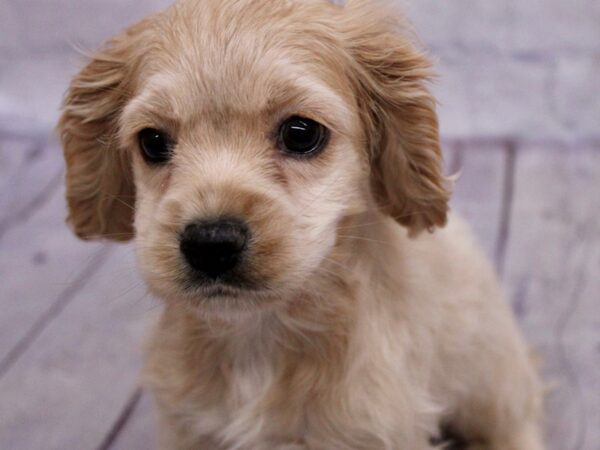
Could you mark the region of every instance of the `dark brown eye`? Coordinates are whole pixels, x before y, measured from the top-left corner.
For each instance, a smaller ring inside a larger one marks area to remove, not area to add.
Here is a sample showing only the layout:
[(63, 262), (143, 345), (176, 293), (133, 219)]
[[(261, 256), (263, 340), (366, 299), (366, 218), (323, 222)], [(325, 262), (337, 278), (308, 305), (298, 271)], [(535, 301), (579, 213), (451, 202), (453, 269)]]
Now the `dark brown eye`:
[(146, 161), (155, 164), (161, 164), (169, 161), (172, 151), (172, 142), (167, 134), (157, 129), (148, 128), (141, 131), (138, 136), (139, 146)]
[(318, 153), (326, 146), (328, 135), (328, 129), (319, 123), (313, 120), (297, 116), (293, 116), (285, 121), (281, 126), (279, 138), (280, 142), (280, 146), (283, 151), (290, 154), (302, 156), (310, 156)]

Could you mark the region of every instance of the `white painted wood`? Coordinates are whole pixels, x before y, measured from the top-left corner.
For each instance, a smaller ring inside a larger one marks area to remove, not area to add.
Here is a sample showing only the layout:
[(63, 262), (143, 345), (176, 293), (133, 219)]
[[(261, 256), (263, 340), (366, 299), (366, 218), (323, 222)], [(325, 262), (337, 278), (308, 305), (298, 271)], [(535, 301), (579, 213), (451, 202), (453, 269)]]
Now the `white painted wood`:
[(443, 141), (442, 144), (442, 152), (443, 160), (444, 174), (448, 176), (453, 174), (456, 170), (455, 164), (456, 156), (456, 150), (457, 146), (455, 142), (451, 141)]
[(113, 445), (110, 448), (110, 450), (152, 450), (156, 448), (156, 422), (154, 405), (153, 400), (148, 392), (143, 393), (139, 403), (133, 413), (131, 417)]
[(4, 359), (24, 337), (34, 325), (53, 305), (59, 299), (67, 295), (83, 270), (94, 262), (94, 257), (100, 249), (102, 245), (79, 242), (73, 235), (64, 222), (66, 208), (63, 189), (59, 188), (34, 214), (30, 219), (15, 223), (0, 240), (0, 296), (2, 307), (0, 314), (0, 362)]
[(451, 204), (453, 208), (467, 219), (481, 243), (487, 255), (495, 260), (497, 256), (496, 252), (500, 235), (504, 187), (507, 165), (507, 156), (505, 147), (497, 143), (481, 143), (479, 144), (465, 144), (457, 146), (454, 155), (453, 170), (457, 170), (460, 176), (456, 183), (453, 199)]
[[(140, 359), (140, 339), (157, 305), (147, 299), (146, 290), (136, 274), (134, 256), (130, 246), (113, 247), (109, 260), (102, 265), (101, 269), (79, 292), (76, 299), (67, 305), (63, 312), (50, 323), (28, 349), (0, 379), (0, 448), (26, 450), (94, 449), (99, 446), (119, 416), (137, 382)], [(44, 291), (44, 285), (39, 285), (40, 294)]]
[(7, 195), (10, 182), (21, 167), (25, 166), (26, 154), (34, 152), (35, 143), (33, 139), (3, 138), (0, 137), (0, 205), (2, 206), (0, 210), (4, 211), (10, 197), (10, 195)]
[(5, 229), (30, 216), (46, 201), (48, 197), (58, 189), (62, 183), (63, 171), (62, 153), (56, 142), (49, 143), (39, 138), (0, 138), (0, 237), (5, 233)]
[(581, 148), (574, 150), (536, 146), (531, 146), (518, 151), (513, 210), (507, 254), (505, 277), (515, 310), (519, 316), (526, 335), (536, 351), (543, 357), (546, 380), (553, 388), (548, 397), (547, 405), (549, 412), (547, 423), (548, 443), (552, 450), (598, 450), (600, 446), (600, 182), (600, 149)]

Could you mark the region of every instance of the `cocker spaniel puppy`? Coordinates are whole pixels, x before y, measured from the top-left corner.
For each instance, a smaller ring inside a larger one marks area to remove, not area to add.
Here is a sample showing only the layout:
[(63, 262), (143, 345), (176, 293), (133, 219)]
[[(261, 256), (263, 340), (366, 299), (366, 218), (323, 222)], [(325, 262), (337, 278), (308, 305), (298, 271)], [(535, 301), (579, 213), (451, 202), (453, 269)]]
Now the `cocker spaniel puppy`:
[(69, 223), (82, 239), (135, 240), (141, 271), (151, 291), (164, 300), (164, 312), (148, 346), (144, 380), (155, 396), (160, 418), (160, 444), (162, 449), (313, 450), (422, 450), (440, 448), (440, 430), (452, 430), (472, 450), (542, 450), (540, 435), (541, 388), (527, 350), (491, 270), (461, 219), (448, 216), (449, 185), (442, 175), (436, 104), (426, 86), (431, 65), (415, 43), (406, 21), (386, 5), (368, 0), (350, 0), (345, 6), (326, 0), (181, 0), (166, 11), (150, 16), (110, 41), (72, 81), (59, 126), (67, 165)]

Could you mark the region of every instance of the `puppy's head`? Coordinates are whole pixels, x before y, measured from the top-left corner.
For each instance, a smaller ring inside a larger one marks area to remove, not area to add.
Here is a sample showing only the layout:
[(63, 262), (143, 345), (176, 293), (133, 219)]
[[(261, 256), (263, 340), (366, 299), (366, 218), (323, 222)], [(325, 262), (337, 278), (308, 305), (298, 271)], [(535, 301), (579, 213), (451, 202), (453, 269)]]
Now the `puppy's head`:
[(291, 1), (250, 0), (236, 1), (183, 0), (167, 11), (148, 18), (112, 40), (72, 82), (59, 126), (67, 163), (69, 221), (80, 238), (136, 239), (142, 271), (153, 290), (167, 299), (203, 304), (203, 308), (244, 307), (262, 303), (310, 284), (336, 243), (338, 223), (347, 217), (378, 208), (415, 233), (445, 224), (448, 196), (440, 170), (440, 154), (435, 103), (425, 86), (429, 64), (407, 37), (407, 27), (371, 1), (354, 0), (341, 7), (327, 0)]

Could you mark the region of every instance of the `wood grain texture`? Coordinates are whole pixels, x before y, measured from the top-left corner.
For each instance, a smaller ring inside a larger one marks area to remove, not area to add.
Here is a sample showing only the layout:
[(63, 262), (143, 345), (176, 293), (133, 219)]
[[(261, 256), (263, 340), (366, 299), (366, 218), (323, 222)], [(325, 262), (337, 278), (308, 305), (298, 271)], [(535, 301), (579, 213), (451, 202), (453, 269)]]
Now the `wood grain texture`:
[(77, 241), (64, 223), (66, 208), (63, 188), (59, 187), (50, 197), (33, 211), (30, 217), (13, 224), (0, 239), (1, 254), (0, 259), (0, 297), (2, 301), (2, 311), (0, 315), (0, 374), (5, 370), (6, 360), (41, 318), (53, 308), (56, 302), (63, 302), (73, 297), (73, 286), (81, 283), (80, 276), (94, 269), (96, 257), (103, 247), (99, 244), (88, 244)]
[(501, 235), (504, 199), (508, 165), (507, 147), (502, 143), (487, 142), (478, 144), (458, 143), (454, 148), (451, 169), (453, 173), (458, 173), (452, 204), (452, 208), (465, 217), (470, 224), (488, 256), (498, 262), (498, 248)]
[(62, 183), (62, 155), (54, 145), (40, 145), (34, 140), (0, 140), (1, 157), (7, 166), (3, 167), (0, 182), (2, 188), (0, 226), (0, 266), (2, 310), (0, 317), (0, 377), (27, 344), (28, 336), (44, 325), (48, 314), (57, 312), (56, 306), (70, 301), (76, 294), (73, 288), (82, 283), (81, 277), (91, 275), (98, 264), (97, 259), (102, 246), (98, 244), (86, 244), (76, 240), (65, 224), (67, 210)]
[(141, 338), (156, 304), (147, 301), (146, 290), (136, 275), (134, 255), (130, 247), (112, 247), (110, 258), (77, 294), (76, 300), (68, 304), (59, 316), (55, 317), (28, 349), (0, 379), (0, 448), (61, 450), (68, 449), (94, 449), (99, 446), (115, 422), (137, 381), (140, 359), (139, 351)]
[(519, 150), (516, 167), (513, 211), (507, 250), (505, 281), (509, 288), (514, 307), (529, 340), (544, 359), (544, 372), (552, 390), (548, 397), (548, 443), (553, 450), (598, 450), (600, 446), (600, 186), (600, 149), (582, 148), (572, 149), (529, 146)]
[(10, 228), (17, 226), (35, 214), (62, 185), (63, 173), (63, 164), (60, 150), (56, 144), (40, 138), (26, 138), (22, 137), (0, 138), (0, 238), (8, 232)]
[(134, 410), (130, 418), (113, 444), (106, 449), (108, 450), (152, 450), (156, 448), (156, 420), (153, 400), (148, 392), (144, 392)]

